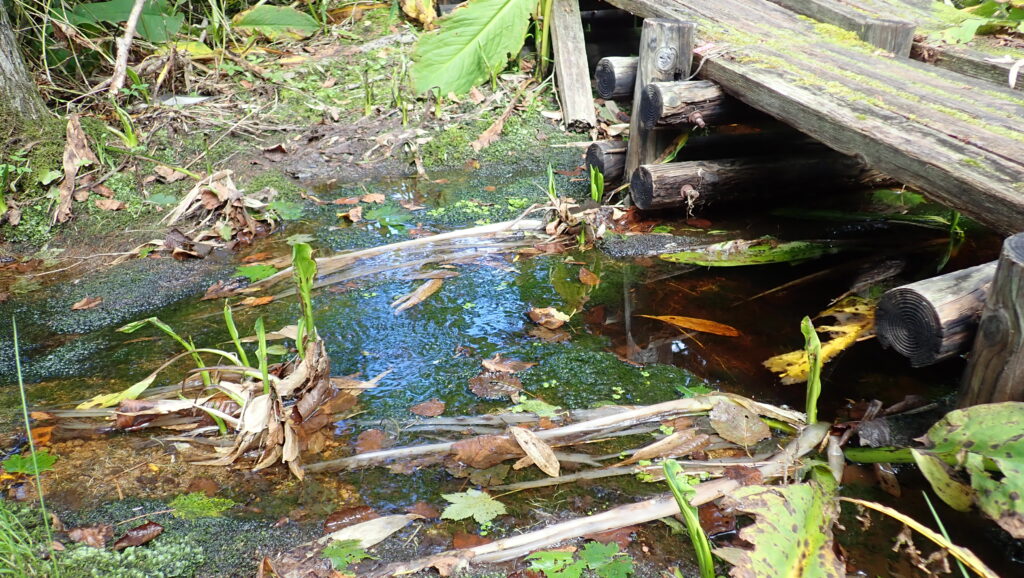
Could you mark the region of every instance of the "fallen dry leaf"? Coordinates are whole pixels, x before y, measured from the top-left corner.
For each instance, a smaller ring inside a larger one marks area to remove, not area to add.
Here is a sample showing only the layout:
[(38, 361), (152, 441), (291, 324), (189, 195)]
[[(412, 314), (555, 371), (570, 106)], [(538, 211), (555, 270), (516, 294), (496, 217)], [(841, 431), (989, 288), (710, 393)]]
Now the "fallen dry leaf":
[(415, 503), (407, 509), (407, 512), (411, 514), (415, 514), (427, 519), (440, 518), (440, 512), (433, 506), (422, 501), (420, 501)]
[(149, 542), (161, 534), (164, 528), (160, 525), (154, 522), (148, 522), (131, 529), (113, 544), (112, 549), (118, 551), (128, 547), (140, 546)]
[(94, 201), (94, 204), (99, 208), (103, 210), (112, 211), (123, 210), (126, 205), (123, 201), (115, 200), (117, 199), (102, 198)]
[(237, 277), (230, 279), (217, 281), (207, 289), (204, 295), (200, 300), (204, 300), (219, 299), (235, 295), (240, 290), (246, 288), (249, 284), (247, 278), (243, 277)]
[(184, 173), (163, 165), (157, 165), (154, 171), (165, 183), (172, 183), (178, 181), (187, 177), (188, 176)]
[(690, 330), (714, 334), (724, 336), (735, 337), (740, 335), (739, 331), (733, 327), (712, 321), (697, 318), (669, 315), (664, 316), (644, 315), (637, 316), (658, 320), (667, 323), (683, 330)]
[(82, 543), (94, 548), (104, 548), (107, 540), (113, 537), (113, 526), (108, 524), (101, 524), (99, 525), (73, 528), (68, 531), (68, 536), (73, 542)]
[(355, 207), (346, 212), (338, 215), (349, 219), (352, 223), (356, 223), (362, 220), (362, 214), (363, 210), (362, 207)]
[(276, 144), (262, 149), (263, 156), (273, 162), (278, 162), (285, 159), (289, 152), (283, 144)]
[(337, 205), (354, 205), (359, 203), (359, 197), (347, 197), (345, 198), (334, 199), (331, 203)]
[(423, 26), (423, 30), (431, 30), (437, 27), (434, 23), (438, 16), (433, 4), (432, 0), (400, 0), (400, 5), (403, 12), (411, 19), (420, 22)]
[(736, 404), (727, 402), (718, 402), (708, 415), (711, 425), (721, 437), (731, 442), (747, 447), (767, 438), (771, 435), (769, 428), (756, 414)]
[(497, 399), (508, 398), (518, 402), (518, 397), (522, 390), (522, 384), (520, 380), (509, 373), (501, 372), (483, 372), (469, 381), (471, 391), (479, 397), (487, 399)]
[(272, 253), (268, 252), (260, 252), (245, 257), (240, 260), (244, 263), (254, 263), (266, 260), (272, 257)]
[(638, 449), (629, 459), (619, 462), (616, 466), (628, 465), (643, 460), (651, 460), (663, 457), (679, 457), (686, 456), (707, 446), (710, 442), (709, 436), (699, 432), (695, 429), (685, 429), (673, 433), (653, 443)]
[(578, 276), (579, 279), (584, 285), (593, 286), (600, 284), (600, 278), (595, 274), (585, 267), (580, 269)]
[(325, 520), (323, 529), (325, 534), (329, 534), (350, 526), (380, 517), (379, 513), (369, 506), (355, 506), (337, 510), (331, 513)]
[(391, 307), (395, 308), (394, 312), (396, 315), (422, 302), (435, 293), (443, 286), (443, 279), (429, 279), (411, 292), (398, 298), (391, 303)]
[(458, 532), (453, 535), (453, 549), (460, 550), (479, 546), (493, 542), (493, 539), (463, 532)]
[(71, 219), (71, 205), (76, 186), (76, 177), (81, 167), (99, 162), (89, 147), (87, 138), (81, 127), (78, 113), (69, 116), (66, 132), (66, 144), (63, 157), (64, 178), (59, 187), (59, 201), (52, 219), (52, 223), (63, 223)]
[(451, 449), (455, 460), (471, 467), (485, 469), (509, 459), (522, 457), (524, 453), (518, 444), (505, 435), (482, 435), (455, 442)]
[(547, 307), (543, 308), (532, 308), (527, 314), (531, 321), (548, 329), (554, 330), (559, 328), (569, 320), (570, 316), (552, 307)]
[(633, 525), (606, 531), (587, 534), (583, 536), (584, 539), (591, 540), (604, 544), (615, 543), (619, 545), (621, 549), (624, 549), (632, 542), (632, 534), (640, 530), (640, 526), (636, 525)]
[(414, 211), (421, 210), (427, 208), (423, 205), (420, 205), (411, 200), (402, 200), (398, 202), (400, 206), (410, 211)]
[(264, 296), (262, 297), (249, 297), (241, 301), (240, 304), (251, 307), (256, 307), (268, 304), (274, 300), (274, 296)]
[(444, 412), (446, 404), (442, 401), (435, 398), (416, 405), (410, 408), (410, 412), (423, 417), (435, 417), (440, 415)]
[(388, 437), (385, 432), (379, 429), (370, 429), (360, 433), (355, 442), (356, 454), (366, 453), (380, 450), (384, 446), (388, 439)]
[(558, 477), (560, 472), (560, 464), (551, 447), (530, 430), (520, 427), (513, 426), (508, 429), (513, 437), (526, 454), (540, 470), (551, 477)]
[(538, 326), (530, 329), (527, 333), (531, 336), (550, 343), (559, 343), (569, 341), (571, 337), (569, 333), (561, 329), (555, 330), (549, 329), (545, 327)]
[(362, 202), (366, 203), (383, 204), (386, 200), (386, 195), (379, 193), (370, 193), (362, 196), (360, 199)]
[(502, 358), (501, 354), (496, 354), (493, 358), (483, 360), (482, 365), (485, 369), (491, 372), (495, 372), (514, 373), (525, 370), (538, 364), (534, 362), (526, 362), (513, 359), (506, 359)]
[(103, 303), (103, 297), (85, 297), (78, 301), (71, 306), (71, 310), (86, 310), (94, 308)]

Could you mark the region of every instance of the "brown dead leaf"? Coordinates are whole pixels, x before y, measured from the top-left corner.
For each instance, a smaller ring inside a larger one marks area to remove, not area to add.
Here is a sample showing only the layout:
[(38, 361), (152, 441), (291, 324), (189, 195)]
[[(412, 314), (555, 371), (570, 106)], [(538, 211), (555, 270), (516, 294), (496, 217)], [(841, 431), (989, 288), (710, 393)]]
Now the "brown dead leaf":
[(691, 330), (725, 336), (734, 337), (739, 336), (740, 332), (733, 327), (712, 321), (697, 318), (669, 315), (662, 316), (646, 315), (639, 315), (637, 316), (658, 320), (667, 323), (683, 330)]
[(734, 403), (721, 401), (717, 403), (708, 415), (711, 425), (721, 437), (731, 442), (747, 447), (767, 438), (771, 435), (769, 428), (756, 414)]
[(94, 548), (104, 548), (107, 540), (113, 537), (113, 526), (109, 524), (101, 524), (99, 525), (73, 528), (68, 531), (68, 536), (73, 542), (82, 543)]
[(551, 343), (559, 343), (568, 341), (572, 338), (569, 333), (563, 330), (552, 330), (545, 327), (538, 326), (530, 328), (528, 334), (543, 341)]
[(435, 293), (443, 286), (443, 279), (429, 279), (411, 292), (398, 298), (391, 303), (391, 307), (395, 308), (394, 312), (396, 315), (422, 302)]
[(440, 513), (437, 508), (422, 501), (420, 501), (415, 503), (407, 509), (407, 512), (411, 514), (415, 514), (427, 519), (440, 518)]
[(481, 104), (485, 99), (485, 97), (481, 91), (476, 87), (472, 87), (468, 94), (469, 99), (475, 104)]
[(493, 539), (463, 532), (458, 532), (453, 535), (453, 543), (452, 548), (456, 550), (466, 549), (491, 543)]
[(471, 467), (485, 469), (510, 459), (523, 457), (524, 453), (517, 443), (505, 435), (483, 435), (455, 442), (451, 449), (454, 459)]
[(725, 510), (716, 503), (713, 502), (701, 505), (698, 509), (701, 529), (710, 536), (714, 536), (719, 534), (736, 531), (736, 520), (735, 513), (731, 510)]
[(386, 196), (381, 193), (371, 193), (363, 195), (360, 199), (360, 201), (366, 203), (383, 204), (386, 200)]
[(273, 162), (278, 162), (285, 159), (289, 152), (283, 144), (276, 144), (262, 149), (263, 156)]
[(410, 412), (423, 417), (435, 417), (440, 415), (444, 412), (446, 404), (438, 399), (435, 398), (416, 405), (410, 408)]
[(424, 205), (420, 205), (415, 202), (411, 200), (402, 200), (398, 202), (400, 206), (410, 211), (414, 211), (421, 210), (426, 208)]
[(354, 207), (347, 212), (338, 215), (349, 219), (352, 223), (356, 223), (362, 220), (362, 214), (363, 210), (362, 207)]
[(540, 470), (551, 477), (558, 477), (560, 472), (560, 464), (551, 447), (530, 430), (520, 427), (513, 426), (508, 429), (520, 447)]
[(262, 297), (249, 297), (241, 301), (240, 304), (251, 307), (256, 307), (266, 305), (274, 300), (274, 296), (264, 296)]
[(636, 525), (631, 525), (606, 531), (587, 534), (583, 536), (584, 539), (596, 541), (604, 544), (615, 543), (619, 545), (621, 549), (625, 549), (632, 541), (632, 534), (640, 530), (640, 526)]
[(628, 459), (615, 465), (618, 466), (631, 464), (641, 460), (651, 460), (663, 457), (681, 457), (686, 456), (707, 446), (710, 442), (709, 436), (699, 432), (695, 429), (688, 429), (675, 432), (661, 439), (638, 450)]
[(522, 384), (520, 380), (510, 373), (498, 372), (484, 372), (470, 380), (470, 390), (476, 395), (485, 399), (500, 399), (507, 398), (517, 401), (522, 389)]
[(272, 257), (272, 253), (268, 252), (260, 252), (245, 257), (240, 260), (244, 263), (254, 263), (266, 260)]
[(125, 202), (114, 199), (102, 198), (94, 201), (95, 205), (102, 210), (111, 211), (123, 210), (126, 206)]
[(207, 289), (204, 295), (200, 300), (206, 300), (219, 299), (232, 296), (242, 289), (248, 287), (249, 283), (246, 277), (239, 277), (230, 279), (217, 281)]
[(348, 197), (346, 198), (341, 198), (333, 200), (331, 203), (337, 205), (354, 205), (359, 203), (359, 197)]
[(140, 546), (149, 542), (161, 534), (164, 528), (160, 525), (154, 522), (148, 522), (131, 529), (113, 544), (112, 549), (118, 551), (128, 547)]
[(743, 486), (752, 485), (760, 485), (763, 481), (763, 477), (761, 473), (757, 468), (746, 466), (725, 466), (724, 471), (725, 477), (740, 482)]
[(350, 526), (380, 517), (379, 513), (369, 506), (356, 506), (335, 510), (325, 520), (323, 529), (325, 534), (329, 534)]
[(578, 276), (579, 279), (584, 285), (593, 286), (600, 284), (600, 278), (595, 274), (585, 267), (580, 269)]
[(163, 165), (157, 165), (154, 171), (165, 183), (172, 183), (188, 177), (185, 173)]
[(538, 364), (534, 362), (526, 362), (513, 359), (503, 359), (500, 353), (491, 358), (483, 360), (482, 365), (487, 371), (494, 372), (514, 373), (525, 370)]
[(383, 448), (388, 439), (387, 433), (379, 429), (370, 429), (360, 433), (356, 440), (355, 445), (356, 453), (359, 454), (377, 451)]
[(76, 186), (76, 177), (81, 167), (99, 162), (89, 147), (87, 137), (81, 127), (78, 113), (69, 116), (66, 132), (66, 144), (63, 157), (64, 178), (59, 187), (59, 201), (52, 219), (52, 223), (65, 223), (71, 218), (71, 205)]
[(570, 316), (552, 307), (547, 307), (543, 308), (532, 308), (527, 314), (531, 321), (548, 329), (554, 330), (559, 328), (569, 320)]
[(85, 297), (78, 301), (71, 306), (71, 310), (86, 310), (94, 308), (103, 303), (103, 297)]

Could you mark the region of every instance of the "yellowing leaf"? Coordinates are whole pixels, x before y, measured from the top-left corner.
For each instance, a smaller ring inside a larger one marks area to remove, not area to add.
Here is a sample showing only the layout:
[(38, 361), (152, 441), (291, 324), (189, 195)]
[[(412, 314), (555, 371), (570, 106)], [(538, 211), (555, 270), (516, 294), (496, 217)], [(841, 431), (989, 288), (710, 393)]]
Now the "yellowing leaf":
[(510, 427), (509, 431), (530, 460), (543, 472), (551, 477), (558, 477), (560, 470), (560, 464), (551, 447), (531, 431), (521, 427)]
[[(829, 334), (831, 339), (821, 344), (821, 360), (823, 364), (833, 359), (840, 353), (858, 341), (873, 334), (875, 318), (875, 309), (873, 304), (860, 299), (852, 298), (840, 302), (834, 307), (822, 312), (821, 317), (831, 316), (839, 321), (839, 325), (823, 325), (816, 328), (818, 332)], [(803, 349), (771, 357), (763, 363), (766, 368), (779, 375), (783, 384), (792, 384), (805, 382), (808, 374), (807, 357)]]
[(669, 324), (684, 330), (691, 330), (725, 336), (734, 337), (739, 336), (740, 332), (732, 326), (702, 319), (689, 317), (668, 315), (664, 316), (642, 315), (638, 315), (641, 317), (655, 319)]
[(187, 53), (191, 59), (196, 61), (211, 60), (216, 57), (216, 53), (204, 43), (196, 41), (178, 41), (160, 47), (154, 54), (162, 56), (167, 55), (174, 51)]
[(272, 41), (284, 39), (304, 39), (318, 32), (320, 28), (319, 24), (310, 16), (291, 7), (283, 6), (258, 5), (235, 15), (232, 19), (233, 29), (242, 34), (252, 35), (257, 34), (261, 35)]
[(400, 4), (403, 11), (409, 18), (421, 23), (425, 30), (431, 30), (435, 28), (434, 22), (437, 18), (437, 14), (433, 6), (432, 0), (400, 0)]

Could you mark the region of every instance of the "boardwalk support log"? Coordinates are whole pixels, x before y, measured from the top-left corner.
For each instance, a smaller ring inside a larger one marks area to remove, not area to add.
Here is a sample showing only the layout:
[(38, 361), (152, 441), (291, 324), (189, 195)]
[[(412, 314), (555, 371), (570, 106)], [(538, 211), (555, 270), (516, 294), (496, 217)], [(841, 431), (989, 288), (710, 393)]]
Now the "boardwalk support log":
[(656, 82), (648, 84), (643, 91), (640, 109), (642, 127), (646, 130), (651, 130), (657, 127), (674, 126), (681, 128), (714, 126), (721, 124), (731, 124), (763, 115), (727, 95), (719, 86), (709, 81)]
[(879, 301), (876, 316), (876, 329), (879, 341), (883, 347), (892, 348), (909, 359), (913, 367), (928, 366), (963, 352), (971, 345), (996, 269), (996, 263), (992, 262), (895, 288), (885, 293)]
[(769, 184), (772, 191), (780, 194), (798, 192), (807, 188), (807, 183), (814, 181), (816, 188), (824, 183), (847, 184), (854, 182), (863, 169), (855, 159), (830, 151), (818, 154), (769, 156), (749, 158), (689, 161), (641, 166), (634, 172), (630, 184), (634, 202), (642, 211), (682, 207), (692, 214), (718, 205), (736, 202), (753, 203)]
[(636, 82), (636, 76), (638, 64), (638, 57), (605, 57), (598, 62), (595, 72), (595, 81), (597, 94), (602, 98), (607, 100), (629, 98), (633, 96)]
[(651, 82), (673, 81), (687, 78), (691, 73), (692, 54), (696, 23), (654, 18), (644, 20), (642, 31), (639, 60), (633, 100), (634, 108), (630, 125), (630, 145), (627, 154), (625, 177), (627, 181), (640, 165), (653, 162), (667, 143), (654, 132), (643, 128), (641, 122), (643, 89)]
[(963, 407), (980, 404), (1008, 401), (1024, 401), (1024, 234), (1017, 234), (1006, 239), (983, 312), (964, 379), (959, 405)]
[(565, 126), (570, 130), (579, 131), (586, 131), (597, 125), (588, 66), (586, 59), (585, 43), (578, 0), (553, 0), (551, 32), (557, 82)]
[(594, 167), (603, 175), (605, 187), (621, 182), (624, 172), (626, 153), (626, 142), (616, 140), (595, 142), (588, 147), (586, 154), (586, 162), (589, 175), (589, 168)]

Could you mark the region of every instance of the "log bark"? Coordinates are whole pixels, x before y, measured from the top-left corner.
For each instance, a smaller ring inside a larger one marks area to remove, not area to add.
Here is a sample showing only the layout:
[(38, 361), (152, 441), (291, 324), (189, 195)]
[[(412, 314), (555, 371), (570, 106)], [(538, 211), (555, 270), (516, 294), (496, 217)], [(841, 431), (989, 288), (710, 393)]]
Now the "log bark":
[(595, 81), (597, 94), (604, 99), (621, 99), (632, 97), (634, 93), (638, 63), (638, 57), (605, 57), (598, 61), (595, 73)]
[(606, 187), (621, 181), (624, 173), (627, 146), (624, 141), (616, 140), (595, 142), (588, 147), (586, 154), (586, 163), (588, 168), (593, 167), (600, 171), (603, 176)]
[(693, 45), (696, 27), (695, 23), (655, 18), (645, 20), (643, 25), (638, 68), (633, 100), (634, 108), (630, 124), (630, 141), (624, 177), (628, 180), (639, 166), (654, 161), (668, 143), (665, 138), (658, 138), (657, 134), (643, 127), (640, 120), (643, 115), (642, 107), (642, 91), (651, 82), (680, 80), (690, 76)]
[(641, 122), (645, 129), (650, 130), (656, 127), (673, 126), (684, 129), (694, 126), (701, 128), (724, 124), (731, 124), (766, 116), (730, 97), (716, 84), (710, 81), (701, 81), (655, 82), (647, 85), (642, 93)]
[(48, 112), (21, 57), (5, 7), (0, 6), (0, 111), (7, 110), (10, 114), (27, 119), (40, 119), (46, 116)]
[(1024, 234), (1017, 234), (1006, 239), (995, 273), (990, 292), (986, 301), (964, 379), (959, 405), (965, 407), (978, 404), (1011, 401), (1024, 401)]
[(571, 131), (586, 131), (597, 125), (586, 55), (585, 43), (578, 0), (553, 0), (551, 33), (557, 83), (565, 126)]
[(876, 329), (879, 341), (886, 348), (892, 348), (909, 359), (913, 367), (927, 366), (964, 352), (972, 342), (996, 268), (996, 263), (992, 262), (895, 288), (885, 293), (879, 301), (876, 314)]
[(633, 199), (637, 207), (643, 210), (652, 210), (685, 207), (689, 213), (694, 214), (721, 205), (740, 202), (754, 203), (759, 193), (769, 186), (774, 193), (788, 193), (806, 190), (808, 183), (815, 183), (816, 188), (824, 182), (842, 184), (843, 180), (852, 184), (862, 172), (862, 166), (854, 159), (837, 153), (827, 152), (802, 156), (771, 156), (754, 158), (689, 161), (641, 166), (633, 175), (630, 183)]

